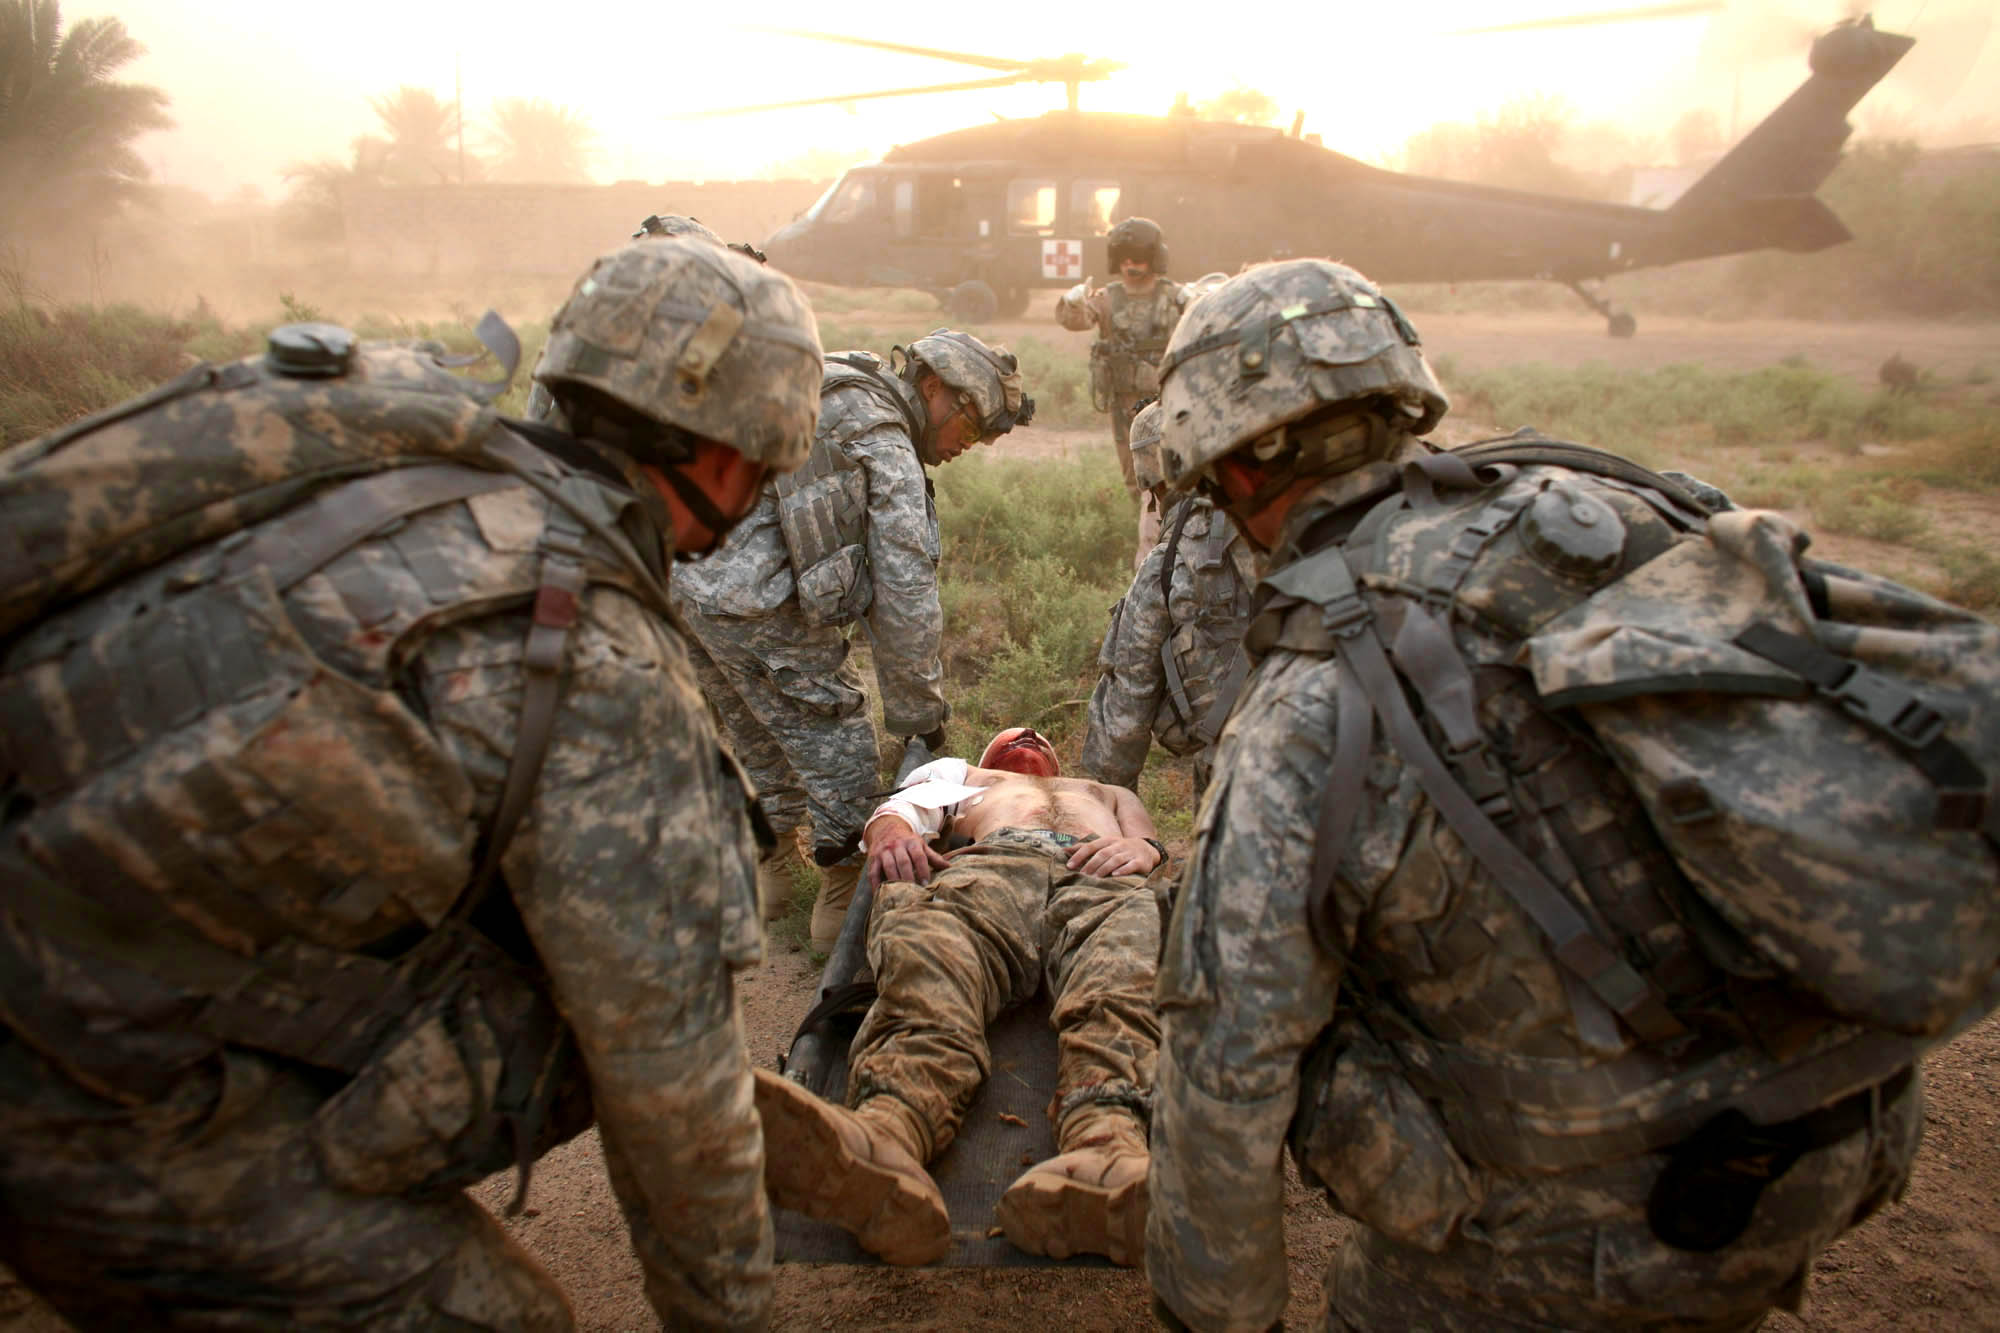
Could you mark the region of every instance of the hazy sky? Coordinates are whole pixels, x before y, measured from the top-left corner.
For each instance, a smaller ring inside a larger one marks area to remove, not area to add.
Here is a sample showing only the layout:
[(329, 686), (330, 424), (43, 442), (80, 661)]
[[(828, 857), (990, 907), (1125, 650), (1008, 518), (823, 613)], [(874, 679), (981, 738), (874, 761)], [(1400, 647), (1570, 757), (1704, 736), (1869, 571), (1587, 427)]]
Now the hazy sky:
[[(178, 127), (140, 141), (158, 179), (223, 195), (246, 183), (277, 194), (286, 162), (346, 154), (349, 141), (375, 124), (367, 98), (409, 83), (452, 97), (455, 60), (462, 70), (470, 150), (480, 148), (477, 127), (495, 97), (540, 96), (584, 112), (600, 133), (599, 180), (744, 177), (812, 149), (874, 151), (999, 115), (1034, 115), (1062, 105), (1061, 87), (1032, 85), (704, 121), (675, 120), (676, 111), (983, 77), (983, 70), (915, 57), (825, 45), (682, 17), (682, 7), (599, 0), (452, 6), (397, 0), (348, 0), (340, 6), (281, 6), (260, 0), (67, 0), (66, 18), (116, 14), (149, 52), (122, 76), (165, 89)], [(1778, 30), (1779, 55), (1742, 65), (1741, 118), (1745, 129), (1806, 76), (1804, 31), (1840, 16), (1843, 4), (1738, 3), (1725, 15), (1519, 35), (1441, 36), (1455, 27), (1618, 7), (1589, 0), (1450, 0), (1409, 4), (1393, 19), (1380, 4), (1267, 2), (1253, 7), (1084, 3), (934, 6), (903, 30), (892, 27), (894, 10), (773, 0), (737, 11), (764, 24), (826, 30), (1024, 59), (1073, 52), (1126, 61), (1131, 68), (1082, 92), (1085, 109), (1161, 114), (1181, 89), (1199, 101), (1240, 82), (1277, 97), (1286, 121), (1299, 108), (1331, 148), (1370, 159), (1395, 151), (1411, 134), (1438, 120), (1467, 120), (1525, 92), (1561, 94), (1587, 119), (1619, 118), (1659, 134), (1696, 98), (1728, 122), (1735, 62), (1718, 52), (1734, 32)], [(1936, 124), (2000, 114), (2000, 38), (1988, 42), (1975, 70), (1910, 68), (1917, 58), (1976, 48), (1955, 29), (1926, 49), (1925, 31), (1971, 10), (1988, 16), (2000, 0), (1887, 0), (1876, 9), (1878, 26), (1915, 33), (1920, 47), (1862, 106), (1886, 115), (1916, 88), (1961, 84)], [(1255, 15), (1253, 24), (1215, 21), (1231, 11)]]

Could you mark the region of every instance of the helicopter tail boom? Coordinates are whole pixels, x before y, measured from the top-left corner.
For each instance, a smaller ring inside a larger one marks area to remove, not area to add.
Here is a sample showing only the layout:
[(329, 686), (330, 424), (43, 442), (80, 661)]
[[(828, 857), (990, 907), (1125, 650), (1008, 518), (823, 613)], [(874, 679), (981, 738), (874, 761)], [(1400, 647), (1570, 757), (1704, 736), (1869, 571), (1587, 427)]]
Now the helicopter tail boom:
[(1813, 251), (1843, 242), (1852, 234), (1814, 194), (1836, 167), (1851, 129), (1845, 116), (1914, 45), (1914, 38), (1875, 30), (1867, 18), (1846, 22), (1816, 40), (1811, 51), (1811, 77), (1738, 143), (1666, 211), (1665, 223), (1640, 262), (1658, 264), (1761, 248)]

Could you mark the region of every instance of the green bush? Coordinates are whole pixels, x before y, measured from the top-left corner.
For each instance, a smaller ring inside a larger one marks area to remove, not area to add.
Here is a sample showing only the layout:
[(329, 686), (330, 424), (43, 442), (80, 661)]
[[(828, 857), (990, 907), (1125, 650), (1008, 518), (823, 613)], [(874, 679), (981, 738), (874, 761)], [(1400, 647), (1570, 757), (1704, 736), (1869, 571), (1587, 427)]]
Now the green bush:
[(1991, 414), (1973, 406), (1912, 395), (1868, 391), (1847, 378), (1794, 360), (1750, 372), (1720, 372), (1685, 363), (1647, 371), (1621, 370), (1600, 363), (1571, 368), (1534, 364), (1460, 374), (1453, 366), (1447, 380), (1465, 415), (1487, 418), (1506, 428), (1530, 424), (1550, 435), (1596, 444), (1643, 459), (1646, 451), (1681, 440), (1697, 442), (1705, 435), (1717, 445), (1736, 448), (1820, 439), (1849, 447), (1868, 440), (1912, 440), (1991, 432)]
[(1005, 583), (1023, 560), (1052, 555), (1087, 578), (1103, 578), (1097, 571), (1121, 571), (1128, 578), (1137, 514), (1109, 451), (1095, 451), (1084, 457), (1069, 459), (1015, 459), (977, 454), (936, 471), (937, 503), (944, 537), (947, 571), (976, 571), (980, 579)]
[(955, 712), (975, 733), (984, 734), (1005, 725), (1030, 724), (1052, 736), (1059, 746), (1076, 741), (1109, 609), (1129, 584), (1135, 515), (1111, 459), (1097, 454), (1087, 459), (961, 461), (936, 472), (944, 551), (941, 579)]
[(153, 315), (131, 306), (61, 308), (52, 312), (19, 303), (12, 310), (0, 310), (0, 446), (32, 438), (135, 395), (181, 372), (190, 362), (184, 347), (199, 330), (195, 323)]
[(1827, 531), (1845, 533), (1883, 542), (1907, 543), (1928, 531), (1929, 521), (1911, 500), (1900, 498), (1881, 484), (1860, 482), (1812, 500), (1814, 517)]
[(1936, 552), (1936, 557), (1946, 576), (1946, 586), (1941, 590), (1945, 599), (1975, 611), (1990, 612), (2000, 607), (2000, 557), (1984, 545), (1961, 542)]

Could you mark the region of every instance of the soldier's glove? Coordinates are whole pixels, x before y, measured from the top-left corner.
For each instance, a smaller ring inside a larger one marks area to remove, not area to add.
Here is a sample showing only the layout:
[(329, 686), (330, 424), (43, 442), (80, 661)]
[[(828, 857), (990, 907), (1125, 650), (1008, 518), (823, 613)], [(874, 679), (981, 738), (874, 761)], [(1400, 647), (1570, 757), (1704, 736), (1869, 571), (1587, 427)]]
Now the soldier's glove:
[(922, 741), (934, 757), (946, 754), (947, 733), (945, 725), (942, 723), (930, 732), (916, 738)]
[(1081, 305), (1089, 298), (1091, 287), (1091, 278), (1087, 275), (1084, 279), (1067, 291), (1062, 299), (1074, 305)]

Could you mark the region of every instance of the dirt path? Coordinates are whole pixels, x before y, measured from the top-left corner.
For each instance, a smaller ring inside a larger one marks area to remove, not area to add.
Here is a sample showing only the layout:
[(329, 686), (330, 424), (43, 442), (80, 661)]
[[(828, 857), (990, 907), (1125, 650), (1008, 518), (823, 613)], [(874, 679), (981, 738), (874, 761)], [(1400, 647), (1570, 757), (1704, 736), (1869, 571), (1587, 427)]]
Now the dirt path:
[[(1995, 1017), (1926, 1062), (1928, 1135), (1909, 1196), (1826, 1252), (1804, 1317), (1777, 1315), (1765, 1326), (1775, 1333), (1873, 1333), (1878, 1330), (2000, 1330), (2000, 1019)], [(803, 1330), (891, 1329), (1004, 1333), (1061, 1328), (1076, 1333), (1138, 1333), (1152, 1328), (1147, 1290), (1138, 1273), (1097, 1270), (919, 1270), (786, 1265), (779, 1270), (774, 1328)], [(536, 1216), (510, 1224), (572, 1294), (582, 1328), (604, 1332), (653, 1326), (593, 1133), (544, 1160), (535, 1173)], [(818, 976), (807, 956), (778, 944), (774, 957), (745, 982), (743, 1004), (750, 1050), (769, 1065), (809, 1003)], [(1292, 1292), (1284, 1323), (1291, 1329), (1316, 1328), (1321, 1273), (1350, 1225), (1294, 1182), (1286, 1209)], [(478, 1192), (496, 1211), (509, 1196), (511, 1178), (495, 1178)]]

